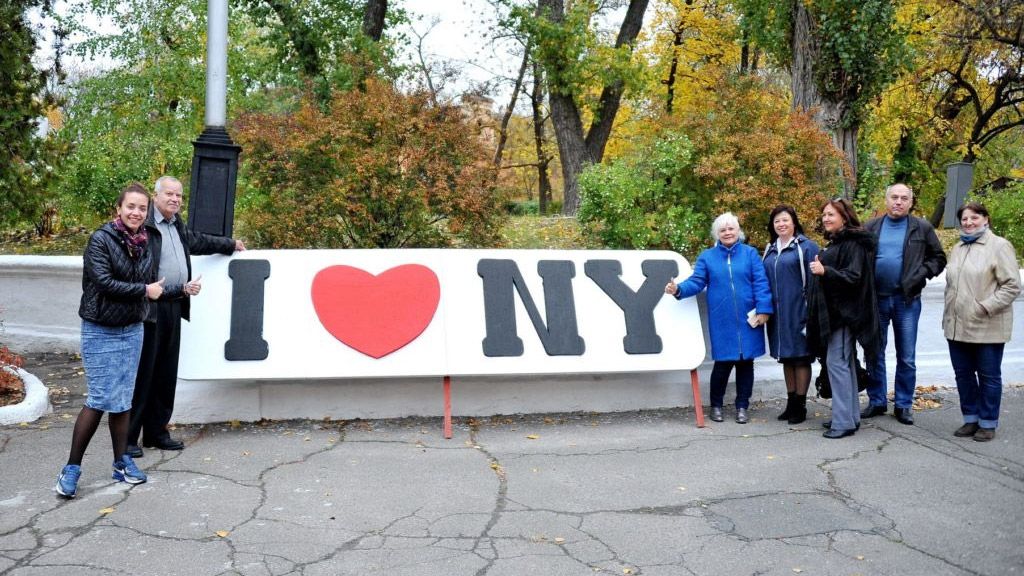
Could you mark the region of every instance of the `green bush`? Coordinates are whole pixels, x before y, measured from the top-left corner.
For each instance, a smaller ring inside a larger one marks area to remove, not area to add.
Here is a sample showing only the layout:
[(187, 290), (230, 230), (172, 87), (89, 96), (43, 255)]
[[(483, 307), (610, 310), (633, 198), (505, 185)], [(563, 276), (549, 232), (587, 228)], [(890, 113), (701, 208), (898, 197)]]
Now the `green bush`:
[(607, 247), (643, 249), (654, 248), (671, 249), (693, 256), (706, 241), (708, 205), (692, 193), (691, 180), (683, 175), (690, 173), (692, 161), (692, 147), (687, 137), (677, 134), (667, 134), (654, 141), (650, 147), (639, 147), (636, 153), (602, 164), (590, 166), (581, 175), (579, 183), (582, 197), (578, 217), (587, 232), (597, 235)]
[(527, 200), (521, 201), (509, 200), (505, 202), (503, 207), (506, 214), (513, 216), (535, 216), (539, 214), (539, 202), (536, 200)]
[(979, 201), (986, 207), (990, 214), (990, 226), (994, 232), (1010, 241), (1014, 247), (1019, 260), (1024, 258), (1024, 182), (1017, 182), (1003, 189), (989, 191), (983, 195), (975, 196), (972, 200)]
[(310, 94), (295, 112), (242, 114), (234, 125), (235, 135), (244, 152), (239, 178), (239, 228), (256, 248), (387, 248), (492, 246), (499, 241), (502, 198), (493, 192), (493, 172), (480, 139), (457, 106), (438, 104), (425, 92), (404, 93), (386, 79), (370, 78), (360, 90), (334, 92), (329, 107), (323, 108)]

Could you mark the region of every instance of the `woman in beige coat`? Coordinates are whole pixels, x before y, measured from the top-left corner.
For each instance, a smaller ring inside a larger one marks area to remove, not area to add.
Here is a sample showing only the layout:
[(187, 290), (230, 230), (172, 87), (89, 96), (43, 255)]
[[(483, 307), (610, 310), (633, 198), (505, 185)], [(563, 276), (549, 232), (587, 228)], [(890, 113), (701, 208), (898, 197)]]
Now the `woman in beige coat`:
[(1008, 241), (989, 230), (989, 213), (981, 203), (968, 202), (957, 211), (962, 238), (951, 250), (946, 271), (945, 305), (943, 319), (944, 336), (947, 340), (959, 394), (964, 424), (953, 433), (958, 437), (970, 437), (979, 442), (993, 440), (997, 428), (1002, 388), (1001, 363), (1005, 343), (1010, 340), (1013, 322), (1012, 303), (1021, 290), (1020, 274), (1013, 246)]

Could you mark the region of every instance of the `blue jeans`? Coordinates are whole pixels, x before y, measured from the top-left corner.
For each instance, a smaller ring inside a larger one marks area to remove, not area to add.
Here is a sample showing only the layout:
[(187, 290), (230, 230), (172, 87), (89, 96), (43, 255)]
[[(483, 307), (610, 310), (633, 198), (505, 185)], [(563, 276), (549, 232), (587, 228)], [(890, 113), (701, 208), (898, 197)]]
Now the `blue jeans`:
[(715, 361), (710, 379), (710, 406), (715, 407), (722, 407), (729, 376), (734, 366), (736, 370), (736, 391), (735, 408), (749, 408), (749, 400), (752, 394), (754, 377), (753, 370), (753, 360), (739, 360), (737, 361)]
[(969, 343), (947, 340), (952, 365), (954, 369), (964, 423), (977, 423), (984, 428), (997, 429), (1002, 390), (1001, 365), (1004, 343), (988, 344)]
[(916, 381), (916, 345), (921, 308), (921, 297), (913, 298), (908, 305), (905, 297), (901, 295), (879, 296), (878, 303), (879, 325), (881, 340), (878, 358), (874, 366), (870, 368), (871, 382), (867, 389), (871, 406), (886, 406), (887, 379), (885, 354), (888, 336), (888, 325), (892, 323), (897, 361), (894, 384), (894, 403), (897, 408), (912, 408)]

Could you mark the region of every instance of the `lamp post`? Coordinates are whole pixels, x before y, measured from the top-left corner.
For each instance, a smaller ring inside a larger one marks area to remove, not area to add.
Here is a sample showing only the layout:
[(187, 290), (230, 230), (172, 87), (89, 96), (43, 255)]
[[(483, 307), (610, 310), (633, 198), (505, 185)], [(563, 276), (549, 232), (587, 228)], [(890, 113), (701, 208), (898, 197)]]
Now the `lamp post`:
[(225, 127), (226, 121), (227, 36), (228, 28), (228, 0), (208, 0), (206, 89), (205, 96), (205, 129), (193, 143), (194, 151), (190, 183), (189, 213), (188, 224), (191, 230), (221, 236), (231, 236), (233, 227), (234, 202), (240, 147), (233, 143)]

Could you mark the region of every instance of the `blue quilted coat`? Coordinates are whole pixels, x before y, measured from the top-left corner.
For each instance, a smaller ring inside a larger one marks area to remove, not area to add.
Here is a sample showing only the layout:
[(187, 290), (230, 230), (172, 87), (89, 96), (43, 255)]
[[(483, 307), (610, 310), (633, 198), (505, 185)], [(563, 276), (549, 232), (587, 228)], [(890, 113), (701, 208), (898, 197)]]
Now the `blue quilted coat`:
[(729, 361), (753, 359), (765, 354), (765, 337), (763, 327), (753, 328), (747, 323), (747, 312), (756, 308), (756, 313), (773, 314), (773, 308), (769, 284), (759, 252), (751, 246), (738, 242), (727, 248), (720, 243), (700, 253), (691, 276), (678, 285), (676, 299), (693, 296), (707, 288), (708, 316), (712, 358), (717, 361)]

